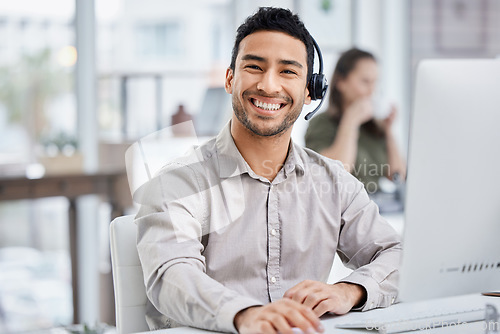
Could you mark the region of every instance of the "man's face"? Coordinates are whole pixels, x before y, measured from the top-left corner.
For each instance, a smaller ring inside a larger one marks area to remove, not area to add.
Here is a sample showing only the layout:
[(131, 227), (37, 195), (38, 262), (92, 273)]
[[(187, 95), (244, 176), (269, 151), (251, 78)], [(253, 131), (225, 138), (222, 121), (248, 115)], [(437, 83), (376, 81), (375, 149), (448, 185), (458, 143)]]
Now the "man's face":
[(240, 44), (234, 70), (227, 69), (225, 87), (227, 92), (232, 94), (232, 102), (234, 113), (233, 122), (236, 121), (258, 136), (274, 136), (282, 133), (291, 127), (300, 114), (303, 106), (311, 101), (307, 87), (307, 55), (306, 48), (303, 42), (282, 32), (268, 31), (259, 31), (246, 36)]

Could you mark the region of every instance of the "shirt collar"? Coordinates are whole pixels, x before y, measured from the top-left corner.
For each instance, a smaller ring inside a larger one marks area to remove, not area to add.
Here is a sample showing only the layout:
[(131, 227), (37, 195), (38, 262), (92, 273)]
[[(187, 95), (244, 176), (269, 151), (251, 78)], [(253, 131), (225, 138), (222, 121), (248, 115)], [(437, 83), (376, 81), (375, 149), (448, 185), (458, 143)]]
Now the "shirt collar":
[(230, 131), (231, 121), (229, 121), (220, 132), (216, 138), (216, 146), (219, 163), (219, 176), (222, 178), (227, 178), (240, 175), (246, 172), (249, 172), (249, 167), (240, 153), (235, 144)]
[(286, 175), (290, 175), (295, 169), (303, 174), (305, 170), (304, 166), (304, 162), (298, 153), (299, 147), (291, 140), (287, 157), (284, 167)]
[[(240, 175), (246, 173), (253, 175), (255, 174), (242, 156), (235, 144), (230, 131), (231, 121), (229, 121), (220, 132), (216, 138), (216, 145), (219, 163), (219, 176), (222, 178), (227, 178)], [(295, 169), (304, 173), (305, 169), (303, 160), (297, 152), (298, 148), (295, 143), (291, 141), (287, 157), (285, 161), (284, 168), (285, 173), (288, 177)]]

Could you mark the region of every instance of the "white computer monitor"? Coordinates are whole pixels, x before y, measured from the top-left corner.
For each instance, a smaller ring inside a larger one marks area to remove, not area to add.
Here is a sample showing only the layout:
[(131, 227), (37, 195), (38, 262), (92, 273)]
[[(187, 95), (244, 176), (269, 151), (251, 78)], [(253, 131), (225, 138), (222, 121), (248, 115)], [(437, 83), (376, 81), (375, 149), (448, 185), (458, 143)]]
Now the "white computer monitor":
[(500, 60), (484, 60), (428, 60), (421, 62), (418, 68), (411, 121), (405, 217), (404, 242), (400, 281), (400, 298), (403, 302), (488, 291), (500, 291)]

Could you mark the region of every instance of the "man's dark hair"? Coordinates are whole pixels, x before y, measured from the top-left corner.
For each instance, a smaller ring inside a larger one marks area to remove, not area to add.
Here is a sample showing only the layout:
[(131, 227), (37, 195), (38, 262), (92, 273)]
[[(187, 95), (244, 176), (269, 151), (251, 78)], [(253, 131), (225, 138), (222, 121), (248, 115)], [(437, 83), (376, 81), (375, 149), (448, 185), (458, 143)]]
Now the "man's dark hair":
[(242, 25), (238, 28), (232, 53), (232, 57), (230, 67), (234, 72), (235, 64), (239, 49), (240, 42), (247, 36), (258, 31), (276, 31), (285, 33), (302, 41), (305, 45), (307, 53), (307, 83), (309, 83), (313, 71), (314, 57), (314, 47), (311, 35), (305, 27), (303, 23), (298, 16), (287, 9), (270, 7), (260, 7), (256, 13), (248, 17)]

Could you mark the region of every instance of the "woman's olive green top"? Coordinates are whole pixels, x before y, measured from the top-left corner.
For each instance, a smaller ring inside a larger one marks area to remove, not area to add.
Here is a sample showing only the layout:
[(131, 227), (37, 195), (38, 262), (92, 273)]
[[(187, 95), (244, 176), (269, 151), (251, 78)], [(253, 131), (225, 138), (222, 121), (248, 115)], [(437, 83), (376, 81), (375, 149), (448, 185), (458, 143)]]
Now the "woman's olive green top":
[[(388, 163), (386, 143), (385, 138), (372, 134), (362, 127), (360, 127), (357, 153), (355, 165), (350, 172), (364, 184), (366, 189), (370, 193), (375, 193), (378, 189), (378, 181), (381, 176), (388, 176), (390, 167)], [(319, 153), (332, 145), (338, 130), (339, 124), (328, 112), (324, 112), (311, 119), (305, 137), (305, 146)]]

